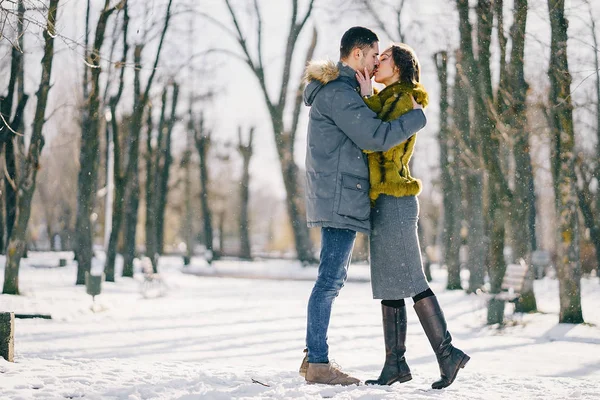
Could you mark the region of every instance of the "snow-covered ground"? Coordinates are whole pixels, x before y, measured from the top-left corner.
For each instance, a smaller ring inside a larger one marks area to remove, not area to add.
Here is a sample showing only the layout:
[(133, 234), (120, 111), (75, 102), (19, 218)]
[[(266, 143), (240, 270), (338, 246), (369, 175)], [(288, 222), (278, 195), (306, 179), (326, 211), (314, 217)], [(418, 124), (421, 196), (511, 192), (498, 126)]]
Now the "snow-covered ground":
[[(215, 276), (196, 276), (182, 273), (181, 260), (174, 258), (162, 258), (160, 267), (167, 291), (163, 297), (145, 298), (140, 293), (142, 276), (103, 284), (102, 294), (96, 298), (96, 313), (91, 310), (92, 301), (83, 288), (73, 286), (76, 268), (72, 263), (63, 268), (38, 268), (57, 263), (57, 254), (32, 253), (22, 268), (20, 277), (22, 296), (0, 295), (0, 311), (52, 314), (52, 320), (16, 320), (16, 363), (0, 360), (0, 399), (202, 399), (283, 398), (388, 399), (599, 399), (600, 394), (600, 285), (597, 278), (582, 280), (582, 297), (584, 317), (588, 325), (558, 325), (558, 283), (549, 278), (537, 282), (535, 287), (540, 314), (509, 317), (509, 326), (501, 330), (485, 327), (485, 300), (480, 296), (444, 291), (445, 272), (434, 268), (432, 286), (444, 308), (456, 344), (471, 355), (472, 359), (453, 385), (440, 392), (428, 388), (439, 374), (434, 356), (413, 311), (409, 310), (408, 347), (407, 358), (413, 372), (413, 381), (388, 387), (332, 387), (305, 384), (297, 372), (303, 354), (306, 305), (312, 283), (306, 279), (314, 270), (302, 268), (290, 260), (247, 263), (224, 261), (215, 263)], [(378, 301), (372, 300), (366, 265), (352, 265), (349, 281), (335, 304), (329, 335), (331, 357), (347, 371), (364, 380), (378, 376), (384, 355)], [(254, 277), (266, 278), (270, 270), (277, 271), (276, 279), (234, 279), (223, 275), (254, 271)], [(191, 270), (198, 272), (208, 268), (199, 262)], [(0, 266), (0, 284), (4, 277)]]

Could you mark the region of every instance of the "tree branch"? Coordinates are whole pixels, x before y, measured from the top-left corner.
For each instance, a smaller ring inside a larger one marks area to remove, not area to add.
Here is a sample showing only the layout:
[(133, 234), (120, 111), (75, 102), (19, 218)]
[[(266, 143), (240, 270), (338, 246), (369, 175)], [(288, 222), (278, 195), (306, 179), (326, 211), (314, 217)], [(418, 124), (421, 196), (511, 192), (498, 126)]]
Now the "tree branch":
[(168, 28), (171, 15), (171, 8), (173, 0), (169, 0), (166, 13), (165, 20), (158, 47), (156, 56), (150, 77), (148, 79), (145, 90), (142, 100), (141, 106), (144, 107), (148, 101), (150, 89), (157, 70), (158, 63), (166, 34)]
[(268, 108), (270, 113), (273, 113), (275, 109), (271, 100), (268, 93), (264, 76), (264, 71), (258, 69), (249, 52), (247, 45), (246, 39), (242, 33), (238, 19), (233, 9), (229, 0), (224, 0), (227, 7), (233, 23), (235, 27), (237, 34), (237, 41), (246, 57), (245, 61), (249, 66), (259, 81), (260, 86)]
[[(305, 87), (305, 83), (304, 79), (300, 79), (300, 82), (296, 93), (295, 102), (293, 113), (293, 119), (290, 131), (291, 138), (290, 142), (293, 150), (299, 119), (301, 109), (303, 101), (303, 91)], [(310, 60), (312, 60), (317, 43), (318, 37), (318, 33), (316, 27), (313, 27), (312, 37), (310, 45), (307, 52), (304, 65), (307, 65)]]
[(307, 12), (303, 20), (299, 25), (296, 21), (297, 15), (297, 0), (292, 0), (293, 9), (291, 22), (290, 23), (290, 28), (286, 50), (283, 69), (281, 89), (277, 106), (282, 114), (285, 108), (287, 93), (291, 72), (291, 65), (296, 42), (305, 23), (307, 21), (311, 14), (313, 7), (314, 0), (310, 0)]

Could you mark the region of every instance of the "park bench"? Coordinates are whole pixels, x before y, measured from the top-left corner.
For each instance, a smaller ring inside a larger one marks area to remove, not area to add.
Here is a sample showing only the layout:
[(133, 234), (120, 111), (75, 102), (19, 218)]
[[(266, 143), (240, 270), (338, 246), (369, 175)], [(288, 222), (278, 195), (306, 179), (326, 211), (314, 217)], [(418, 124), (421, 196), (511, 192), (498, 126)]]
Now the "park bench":
[(501, 292), (496, 294), (492, 294), (489, 300), (490, 303), (489, 308), (495, 312), (488, 312), (488, 324), (503, 323), (504, 311), (505, 302), (515, 303), (517, 302), (523, 290), (528, 270), (528, 266), (524, 260), (520, 259), (518, 264), (508, 264), (504, 276), (501, 286)]
[(523, 259), (519, 259), (519, 264), (508, 264), (506, 270), (501, 287), (502, 291), (494, 296), (496, 299), (511, 302), (515, 302), (520, 295), (523, 288), (528, 269), (527, 265)]

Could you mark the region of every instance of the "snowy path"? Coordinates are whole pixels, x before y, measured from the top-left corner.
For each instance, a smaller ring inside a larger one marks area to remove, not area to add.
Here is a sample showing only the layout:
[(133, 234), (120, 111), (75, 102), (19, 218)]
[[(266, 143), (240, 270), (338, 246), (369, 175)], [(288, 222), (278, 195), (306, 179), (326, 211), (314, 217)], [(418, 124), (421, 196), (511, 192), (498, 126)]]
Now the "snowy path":
[[(479, 297), (443, 291), (444, 271), (434, 270), (434, 288), (445, 310), (456, 344), (472, 356), (472, 360), (453, 385), (443, 391), (428, 390), (430, 382), (439, 375), (435, 359), (413, 311), (409, 310), (408, 347), (407, 358), (413, 372), (413, 381), (383, 389), (363, 386), (347, 388), (305, 384), (297, 373), (303, 350), (306, 302), (312, 285), (309, 281), (270, 280), (199, 277), (181, 274), (179, 260), (165, 259), (162, 271), (169, 288), (166, 297), (145, 300), (139, 293), (139, 281), (127, 280), (106, 284), (96, 302), (106, 310), (96, 313), (90, 311), (91, 299), (82, 287), (73, 287), (75, 268), (45, 269), (23, 267), (21, 278), (23, 297), (0, 295), (0, 311), (52, 313), (53, 320), (16, 320), (16, 364), (0, 361), (0, 399), (228, 399), (233, 398), (438, 399), (600, 399), (600, 286), (597, 278), (583, 281), (583, 309), (586, 320), (594, 325), (574, 326), (557, 324), (558, 299), (556, 281), (549, 279), (535, 282), (539, 308), (546, 313), (513, 318), (518, 324), (500, 331), (485, 327), (485, 301)], [(377, 376), (384, 356), (380, 323), (379, 304), (370, 298), (370, 285), (363, 282), (348, 282), (336, 303), (329, 334), (332, 358), (349, 372), (364, 380)], [(364, 266), (352, 266), (358, 275), (364, 274)], [(252, 379), (267, 383), (270, 387), (252, 383)], [(289, 262), (281, 261), (281, 268), (291, 268)]]

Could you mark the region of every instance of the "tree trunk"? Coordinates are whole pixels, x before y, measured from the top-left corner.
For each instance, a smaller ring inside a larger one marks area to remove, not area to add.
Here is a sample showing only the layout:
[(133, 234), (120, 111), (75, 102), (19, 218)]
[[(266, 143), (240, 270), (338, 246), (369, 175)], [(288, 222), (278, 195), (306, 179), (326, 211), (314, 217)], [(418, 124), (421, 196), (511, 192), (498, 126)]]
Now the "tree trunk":
[[(487, 245), (484, 228), (483, 195), (483, 165), (481, 157), (481, 138), (486, 136), (485, 130), (490, 128), (486, 124), (488, 117), (486, 108), (483, 99), (481, 79), (478, 67), (486, 62), (480, 59), (477, 63), (473, 51), (472, 28), (469, 18), (469, 0), (457, 0), (457, 6), (459, 13), (459, 27), (461, 42), (460, 59), (463, 82), (469, 89), (470, 97), (474, 107), (474, 118), (472, 131), (462, 131), (463, 138), (469, 155), (469, 170), (465, 172), (466, 178), (465, 196), (468, 231), (467, 243), (468, 249), (468, 261), (470, 273), (468, 292), (474, 292), (483, 286), (485, 274), (485, 256)], [(484, 26), (480, 26), (478, 32), (479, 42), (482, 42), (481, 38), (487, 36), (489, 31), (483, 31)], [(489, 54), (489, 45), (485, 54)], [(479, 7), (478, 15), (482, 14)], [(489, 28), (490, 22), (484, 27)]]
[[(156, 246), (156, 213), (157, 195), (155, 185), (157, 177), (155, 173), (157, 169), (154, 164), (158, 162), (158, 156), (162, 150), (160, 140), (161, 134), (153, 147), (153, 132), (154, 130), (152, 116), (152, 104), (149, 104), (147, 110), (147, 128), (146, 155), (145, 153), (146, 163), (146, 183), (145, 198), (146, 208), (145, 231), (145, 255), (151, 259), (155, 274), (157, 271), (157, 265), (155, 265), (156, 255), (157, 251)], [(165, 86), (163, 90), (160, 121), (158, 127), (159, 132), (163, 129), (164, 123), (167, 91)]]
[[(118, 239), (121, 232), (121, 228), (123, 219), (123, 207), (125, 200), (126, 181), (122, 171), (121, 148), (121, 130), (118, 122), (116, 108), (120, 100), (124, 87), (124, 83), (125, 65), (127, 60), (129, 48), (128, 39), (128, 27), (129, 21), (128, 6), (128, 2), (124, 0), (123, 7), (123, 52), (121, 60), (121, 67), (118, 90), (116, 94), (110, 98), (109, 103), (111, 115), (113, 151), (113, 164), (114, 200), (113, 205), (110, 236), (107, 250), (106, 261), (104, 269), (105, 277), (106, 281), (114, 281), (115, 275), (115, 263)], [(133, 277), (133, 269), (124, 268), (122, 272), (122, 276), (127, 277)]]
[[(307, 226), (304, 196), (300, 189), (298, 174), (298, 167), (294, 161), (291, 146), (285, 143), (291, 138), (282, 135), (280, 141), (276, 141), (279, 159), (283, 174), (284, 186), (286, 190), (286, 205), (291, 224), (292, 230), (294, 235), (298, 259), (304, 263), (311, 263), (315, 262), (312, 246)], [(283, 126), (283, 121), (278, 117), (274, 119), (274, 127)]]
[(496, 188), (492, 188), (489, 192), (489, 200), (491, 216), (490, 247), (490, 265), (494, 267), (489, 269), (490, 288), (490, 292), (495, 294), (500, 293), (503, 279), (506, 269), (506, 264), (504, 258), (505, 225), (507, 217), (506, 209), (500, 204), (501, 200), (501, 195)]
[(17, 212), (16, 223), (8, 247), (3, 290), (3, 294), (19, 294), (19, 285), (18, 279), (20, 260), (26, 250), (26, 235), (31, 209), (31, 205), (36, 182), (36, 177), (39, 166), (39, 159), (44, 143), (44, 138), (42, 133), (48, 96), (51, 87), (50, 83), (54, 52), (54, 39), (56, 35), (55, 26), (58, 4), (58, 0), (51, 0), (48, 9), (47, 26), (43, 33), (45, 42), (44, 49), (44, 55), (42, 59), (42, 76), (37, 95), (37, 103), (30, 143), (23, 173), (20, 178), (17, 203)]
[(10, 241), (16, 218), (17, 210), (17, 199), (16, 186), (19, 181), (17, 174), (15, 155), (14, 136), (11, 135), (10, 139), (5, 142), (5, 160), (6, 165), (4, 181), (5, 193), (5, 202), (6, 228), (7, 242)]
[(176, 110), (178, 101), (179, 87), (178, 83), (173, 83), (173, 91), (172, 95), (170, 116), (166, 127), (166, 131), (164, 147), (164, 152), (159, 154), (160, 162), (157, 163), (158, 169), (155, 176), (159, 177), (157, 205), (156, 231), (157, 239), (157, 250), (160, 254), (164, 254), (164, 223), (166, 207), (169, 190), (168, 184), (170, 175), (170, 167), (172, 163), (171, 148), (172, 144), (171, 140), (174, 125), (177, 120)]
[[(4, 196), (0, 196), (0, 254), (5, 255), (5, 239), (4, 206), (3, 207), (4, 200)], [(0, 179), (0, 193), (4, 193), (4, 181)], [(0, 162), (2, 161), (2, 146), (0, 143)], [(3, 168), (0, 164), (0, 174), (4, 174)]]
[(238, 149), (243, 159), (243, 164), (242, 177), (240, 185), (240, 258), (252, 260), (249, 227), (249, 215), (248, 211), (249, 205), (249, 185), (250, 181), (249, 168), (250, 163), (253, 152), (253, 146), (254, 127), (251, 127), (249, 133), (248, 144), (243, 144), (242, 139), (241, 126), (238, 130), (239, 143)]
[[(17, 29), (19, 48), (21, 53), (18, 58), (17, 79), (17, 91), (18, 105), (29, 96), (25, 94), (25, 60), (24, 56), (25, 46), (24, 40), (25, 36), (25, 16), (26, 8), (23, 0), (18, 0), (18, 14)], [(20, 135), (16, 137), (17, 157), (17, 170), (22, 172), (25, 168), (25, 156), (26, 152), (25, 143), (25, 135)], [(17, 132), (25, 132), (25, 127), (24, 108), (20, 113), (19, 123), (16, 127)]]
[(448, 56), (446, 51), (434, 54), (434, 61), (436, 65), (441, 89), (440, 98), (440, 123), (439, 134), (441, 177), (443, 200), (443, 255), (442, 259), (447, 268), (448, 276), (446, 288), (450, 290), (458, 290), (462, 289), (460, 277), (460, 264), (458, 254), (461, 245), (460, 230), (460, 181), (457, 176), (458, 171), (456, 171), (457, 163), (452, 150), (453, 142), (448, 120), (448, 111), (449, 107), (447, 66)]
[(199, 164), (200, 174), (200, 182), (201, 192), (200, 197), (203, 220), (203, 228), (205, 244), (207, 252), (207, 258), (211, 261), (216, 258), (217, 258), (213, 248), (213, 241), (212, 212), (209, 205), (209, 190), (208, 192), (209, 183), (208, 182), (209, 178), (207, 157), (210, 145), (210, 132), (205, 131), (204, 122), (204, 118), (201, 113), (199, 125), (195, 130), (195, 141), (200, 160)]
[[(132, 174), (129, 178), (128, 186), (126, 190), (126, 203), (124, 213), (124, 240), (123, 269), (129, 271), (133, 271), (133, 264), (136, 254), (136, 239), (138, 216), (140, 187), (138, 174)], [(130, 162), (134, 161), (137, 161), (137, 155), (134, 159), (130, 159)]]
[(595, 249), (596, 255), (600, 254), (600, 229), (598, 229), (598, 223), (592, 210), (592, 201), (593, 197), (590, 190), (591, 177), (587, 179), (586, 171), (582, 171), (580, 158), (579, 157), (577, 163), (579, 175), (582, 180), (581, 189), (577, 189), (578, 200), (579, 208), (583, 217), (585, 226), (589, 229), (591, 241)]
[(186, 252), (184, 256), (184, 265), (189, 265), (193, 256), (194, 250), (193, 214), (192, 203), (192, 186), (191, 175), (192, 159), (191, 161), (193, 147), (194, 135), (194, 122), (192, 108), (192, 100), (190, 99), (188, 114), (186, 149), (183, 154), (181, 164), (180, 165), (184, 172), (183, 184), (184, 186), (184, 192), (185, 212), (183, 224), (183, 237), (185, 238), (186, 246)]
[[(114, 281), (115, 275), (115, 263), (117, 251), (117, 245), (122, 226), (123, 216), (123, 205), (125, 201), (125, 185), (120, 176), (119, 177), (115, 171), (114, 183), (115, 191), (115, 199), (111, 224), (111, 232), (107, 252), (105, 268), (104, 267), (106, 281)], [(125, 265), (121, 276), (128, 277), (133, 277), (133, 268), (127, 269), (126, 270)]]
[[(8, 245), (14, 226), (17, 212), (17, 187), (19, 183), (19, 177), (17, 173), (17, 150), (24, 151), (24, 147), (18, 145), (23, 142), (23, 121), (24, 109), (29, 97), (22, 92), (23, 78), (23, 55), (22, 51), (13, 46), (11, 50), (11, 62), (8, 86), (8, 93), (6, 97), (0, 97), (0, 112), (3, 116), (0, 120), (0, 149), (4, 148), (4, 197), (5, 214), (4, 219), (6, 236), (2, 241)], [(18, 29), (20, 33), (23, 29), (22, 22), (24, 11), (22, 2), (19, 2), (18, 9), (19, 16)], [(17, 107), (14, 116), (11, 121), (11, 117), (15, 96), (15, 86), (17, 90)], [(19, 43), (23, 41), (22, 34), (19, 38)], [(4, 253), (4, 245), (2, 249)]]
[(134, 76), (134, 99), (133, 114), (129, 126), (128, 149), (128, 161), (125, 174), (125, 203), (123, 219), (124, 229), (123, 235), (124, 241), (124, 252), (123, 256), (124, 260), (123, 268), (129, 272), (133, 270), (133, 262), (136, 250), (135, 241), (137, 229), (137, 224), (139, 200), (139, 180), (138, 171), (139, 149), (139, 140), (143, 116), (145, 105), (142, 97), (140, 79), (141, 59), (142, 45), (136, 45), (134, 51), (134, 63), (136, 66)]
[(150, 92), (157, 68), (171, 16), (171, 8), (173, 0), (169, 0), (166, 12), (165, 19), (153, 65), (143, 93), (140, 80), (141, 56), (144, 44), (136, 44), (134, 51), (134, 65), (136, 66), (134, 76), (134, 101), (132, 117), (129, 125), (128, 158), (128, 163), (126, 168), (125, 179), (127, 187), (126, 192), (126, 202), (124, 218), (124, 271), (129, 272), (133, 270), (133, 262), (136, 251), (136, 238), (140, 190), (138, 173), (139, 153), (139, 140), (144, 112), (148, 103)]
[(483, 178), (481, 172), (472, 172), (467, 175), (466, 180), (466, 197), (468, 208), (466, 211), (468, 231), (467, 241), (468, 251), (467, 261), (470, 273), (469, 282), (467, 292), (473, 293), (484, 286), (486, 249), (488, 248), (488, 241), (485, 236), (484, 223), (485, 217), (484, 217), (482, 193), (483, 193)]
[(83, 113), (81, 146), (79, 160), (80, 169), (78, 179), (77, 217), (76, 222), (76, 249), (78, 265), (76, 285), (85, 285), (85, 273), (90, 271), (93, 254), (93, 225), (92, 216), (95, 202), (99, 160), (100, 108), (100, 100), (101, 50), (109, 17), (115, 11), (116, 7), (109, 8), (110, 0), (105, 0), (104, 8), (100, 15), (96, 28), (95, 38), (92, 51), (88, 55), (87, 64), (93, 66), (85, 68), (91, 68), (91, 90), (86, 100), (87, 106)]
[(513, 247), (515, 260), (523, 259), (529, 267), (523, 290), (516, 306), (516, 312), (533, 312), (538, 310), (533, 288), (534, 271), (531, 267), (531, 252), (536, 249), (535, 228), (535, 193), (533, 169), (531, 163), (526, 100), (528, 85), (524, 77), (524, 62), (525, 40), (528, 6), (528, 0), (516, 0), (514, 6), (514, 22), (511, 29), (512, 46), (507, 86), (510, 101), (506, 119), (510, 128), (510, 136), (514, 138), (513, 150), (515, 162), (515, 194), (512, 204)]
[(592, 215), (593, 227), (591, 227), (587, 224), (588, 229), (590, 229), (592, 238), (596, 249), (597, 269), (597, 276), (600, 276), (600, 190), (600, 58), (597, 50), (599, 49), (598, 38), (596, 32), (595, 17), (594, 19), (591, 3), (588, 3), (590, 16), (591, 30), (594, 47), (596, 50), (594, 53), (594, 63), (596, 82), (596, 133), (597, 137), (596, 144), (596, 158), (594, 174), (597, 182), (597, 186), (595, 196), (595, 210), (592, 211), (592, 206), (590, 206), (590, 212), (596, 216)]
[(218, 229), (219, 233), (218, 240), (219, 245), (218, 246), (219, 251), (218, 252), (219, 256), (221, 256), (225, 255), (224, 243), (225, 239), (225, 211), (223, 210), (217, 214), (218, 224)]
[(576, 179), (574, 165), (575, 159), (574, 148), (573, 109), (570, 93), (571, 77), (568, 66), (567, 49), (567, 36), (568, 23), (564, 15), (564, 0), (548, 0), (551, 28), (551, 43), (549, 73), (551, 83), (549, 101), (553, 138), (552, 170), (554, 179), (556, 212), (558, 217), (557, 258), (557, 273), (559, 281), (560, 313), (559, 323), (583, 323), (581, 304), (581, 270), (579, 244), (579, 234), (576, 187)]

